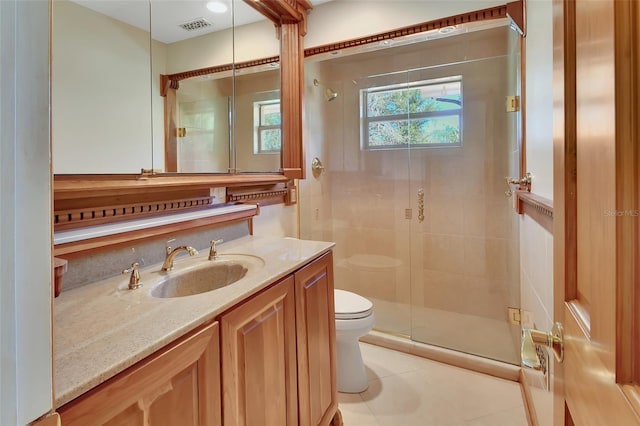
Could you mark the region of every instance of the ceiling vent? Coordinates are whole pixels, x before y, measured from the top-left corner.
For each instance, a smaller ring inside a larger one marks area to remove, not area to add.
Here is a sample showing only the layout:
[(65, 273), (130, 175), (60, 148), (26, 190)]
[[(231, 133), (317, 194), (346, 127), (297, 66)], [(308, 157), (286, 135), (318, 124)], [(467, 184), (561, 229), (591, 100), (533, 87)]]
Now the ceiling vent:
[(187, 31), (193, 31), (212, 26), (212, 23), (207, 20), (208, 19), (202, 18), (198, 18), (191, 21), (189, 21), (179, 25), (179, 27), (180, 27)]

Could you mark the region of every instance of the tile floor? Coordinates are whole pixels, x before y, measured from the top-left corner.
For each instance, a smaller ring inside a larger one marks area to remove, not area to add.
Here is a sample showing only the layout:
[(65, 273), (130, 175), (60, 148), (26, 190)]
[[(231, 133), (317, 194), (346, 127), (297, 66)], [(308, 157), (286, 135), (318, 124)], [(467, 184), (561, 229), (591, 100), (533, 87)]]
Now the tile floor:
[(519, 383), (493, 377), (370, 344), (360, 343), (369, 381), (369, 388), (361, 394), (339, 394), (339, 407), (342, 413), (345, 426), (528, 426)]

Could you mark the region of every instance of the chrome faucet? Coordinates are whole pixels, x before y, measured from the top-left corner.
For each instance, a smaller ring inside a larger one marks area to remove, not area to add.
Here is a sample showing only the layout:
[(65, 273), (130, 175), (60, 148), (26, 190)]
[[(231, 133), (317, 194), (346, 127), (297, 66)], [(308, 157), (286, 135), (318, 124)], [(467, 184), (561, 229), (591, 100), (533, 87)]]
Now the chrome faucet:
[(173, 269), (174, 259), (179, 252), (183, 251), (187, 251), (191, 257), (198, 254), (198, 251), (194, 248), (190, 246), (180, 246), (172, 249), (169, 245), (166, 248), (166, 257), (162, 266), (161, 271), (168, 271)]

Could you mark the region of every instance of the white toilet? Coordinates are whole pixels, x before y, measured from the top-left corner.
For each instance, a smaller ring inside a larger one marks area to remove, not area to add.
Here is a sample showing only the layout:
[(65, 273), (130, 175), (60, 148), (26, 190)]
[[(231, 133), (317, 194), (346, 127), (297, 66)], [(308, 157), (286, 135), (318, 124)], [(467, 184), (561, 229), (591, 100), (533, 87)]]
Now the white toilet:
[(351, 292), (335, 289), (334, 294), (336, 323), (337, 373), (337, 388), (339, 392), (352, 393), (359, 393), (367, 389), (368, 382), (360, 349), (358, 339), (369, 332), (374, 324), (373, 303), (367, 299)]

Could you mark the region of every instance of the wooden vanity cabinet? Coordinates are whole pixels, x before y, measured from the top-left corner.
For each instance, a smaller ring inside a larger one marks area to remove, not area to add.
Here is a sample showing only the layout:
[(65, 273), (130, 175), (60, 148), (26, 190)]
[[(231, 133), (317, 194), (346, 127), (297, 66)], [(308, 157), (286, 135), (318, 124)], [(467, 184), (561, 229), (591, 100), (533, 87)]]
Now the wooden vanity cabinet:
[(222, 349), (222, 376), (224, 424), (232, 426), (330, 425), (337, 408), (334, 301), (333, 296), (333, 254), (329, 252), (220, 317)]
[(80, 425), (222, 426), (293, 426), (330, 425), (337, 410), (335, 335), (332, 252), (328, 252), (295, 272), (245, 300), (219, 316), (216, 322), (198, 328), (59, 409), (63, 426)]
[(330, 425), (337, 408), (335, 326), (333, 262), (331, 251), (299, 270), (295, 274), (296, 318), (296, 326), (298, 369), (298, 392), (300, 425)]
[(298, 425), (295, 304), (294, 297), (294, 278), (290, 276), (238, 306), (220, 317), (222, 349), (222, 377), (224, 425), (244, 426), (263, 425), (293, 426)]
[(77, 425), (142, 425), (221, 426), (219, 332), (218, 323), (212, 323), (195, 330), (59, 409), (62, 425), (66, 426)]

